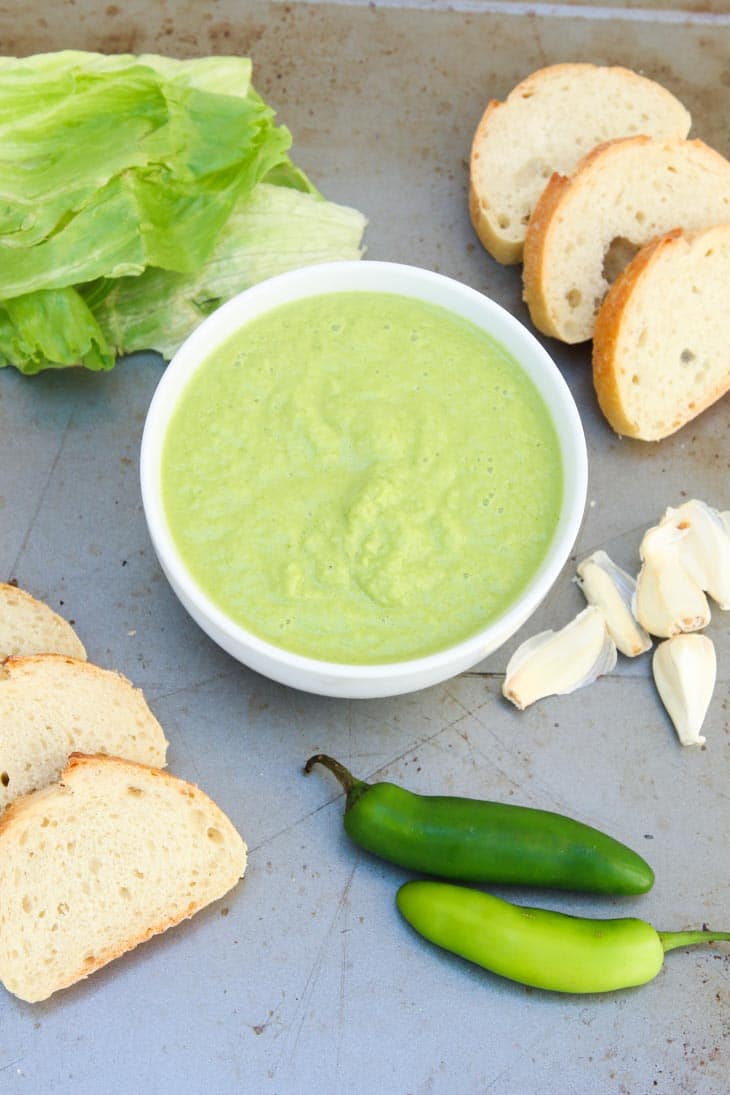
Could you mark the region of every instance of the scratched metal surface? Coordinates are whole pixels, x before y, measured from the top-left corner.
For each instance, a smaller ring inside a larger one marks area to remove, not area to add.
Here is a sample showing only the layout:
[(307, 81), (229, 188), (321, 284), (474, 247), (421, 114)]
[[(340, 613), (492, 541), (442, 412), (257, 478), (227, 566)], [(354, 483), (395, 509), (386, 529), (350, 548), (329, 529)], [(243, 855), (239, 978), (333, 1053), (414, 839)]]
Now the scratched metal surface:
[[(171, 741), (170, 769), (201, 784), (230, 814), (251, 845), (247, 878), (225, 901), (41, 1006), (0, 995), (0, 1088), (9, 1095), (52, 1092), (453, 1093), (693, 1093), (725, 1095), (730, 1071), (730, 953), (674, 952), (656, 981), (640, 990), (592, 998), (562, 998), (502, 982), (420, 942), (397, 917), (393, 895), (404, 874), (353, 849), (342, 834), (338, 789), (326, 774), (301, 775), (302, 761), (315, 750), (329, 750), (364, 776), (389, 777), (422, 791), (468, 793), (565, 811), (607, 829), (645, 853), (658, 872), (655, 891), (637, 902), (523, 894), (566, 911), (637, 913), (668, 930), (730, 918), (729, 741), (730, 622), (717, 617), (709, 630), (718, 647), (719, 677), (702, 751), (681, 751), (652, 689), (647, 658), (626, 665), (588, 690), (517, 713), (500, 699), (500, 677), (512, 648), (531, 629), (560, 625), (581, 602), (568, 569), (528, 629), (473, 672), (419, 694), (383, 701), (330, 701), (279, 687), (239, 666), (209, 642), (184, 614), (162, 578), (146, 535), (138, 486), (138, 449), (144, 414), (163, 367), (143, 354), (104, 376), (0, 374), (0, 578), (13, 578), (74, 620), (93, 661), (123, 671), (145, 690)], [(295, 134), (297, 158), (328, 195), (367, 212), (369, 257), (410, 262), (443, 271), (487, 292), (524, 319), (518, 270), (498, 268), (477, 246), (467, 220), (465, 156), (482, 107), (540, 64), (569, 58), (628, 64), (664, 81), (693, 111), (694, 133), (730, 154), (730, 26), (725, 2), (700, 6), (678, 19), (676, 2), (650, 12), (512, 5), (346, 5), (183, 1), (97, 5), (89, 0), (0, 4), (1, 52), (23, 53), (69, 46), (114, 52), (152, 50), (183, 56), (235, 51), (253, 56), (257, 83)], [(583, 414), (590, 452), (590, 500), (576, 552), (602, 547), (633, 568), (640, 534), (666, 506), (693, 494), (730, 509), (728, 400), (670, 440), (651, 448), (614, 438), (595, 410), (585, 350), (551, 346)]]

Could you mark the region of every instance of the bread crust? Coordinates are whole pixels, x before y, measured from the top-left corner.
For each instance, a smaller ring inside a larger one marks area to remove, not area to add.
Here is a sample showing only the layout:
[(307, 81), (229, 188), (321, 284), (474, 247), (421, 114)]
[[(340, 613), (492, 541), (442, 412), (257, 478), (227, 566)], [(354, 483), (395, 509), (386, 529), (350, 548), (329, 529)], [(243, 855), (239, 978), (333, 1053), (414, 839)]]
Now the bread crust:
[(506, 104), (493, 99), (488, 104), (477, 126), (471, 145), (469, 180), (469, 213), (472, 226), (484, 248), (499, 262), (504, 265), (515, 265), (522, 261), (523, 246), (520, 242), (512, 243), (503, 239), (494, 228), (489, 213), (489, 206), (485, 197), (481, 195), (475, 181), (475, 175), (481, 152), (481, 146), (493, 117)]
[(57, 784), (21, 797), (9, 806), (0, 819), (0, 841), (13, 826), (45, 811), (48, 804), (63, 794), (73, 795), (75, 781), (99, 765), (108, 772), (117, 770), (122, 778), (139, 778), (160, 780), (174, 792), (193, 797), (210, 815), (211, 821), (226, 831), (233, 843), (241, 847), (234, 869), (216, 897), (206, 897), (198, 901), (192, 901), (184, 908), (151, 924), (144, 930), (121, 940), (117, 944), (99, 948), (97, 955), (60, 979), (49, 992), (42, 996), (21, 996), (29, 1002), (36, 1002), (85, 978), (95, 971), (156, 935), (191, 917), (202, 908), (224, 895), (245, 873), (247, 849), (231, 822), (219, 807), (195, 785), (156, 768), (122, 758), (96, 754), (73, 753)]
[(85, 660), (68, 654), (53, 652), (45, 652), (23, 655), (9, 655), (0, 661), (0, 672), (7, 677), (24, 668), (36, 665), (51, 664), (65, 664), (79, 668), (80, 673), (104, 676), (109, 675), (116, 678), (133, 687), (132, 683), (118, 671), (105, 669)]
[(543, 274), (550, 245), (550, 239), (554, 213), (561, 203), (566, 192), (570, 189), (571, 181), (569, 177), (554, 173), (543, 190), (528, 223), (523, 256), (523, 299), (527, 305), (533, 325), (544, 334), (555, 337), (559, 336), (543, 287)]
[(631, 417), (625, 402), (631, 370), (625, 356), (622, 340), (637, 288), (646, 277), (650, 278), (658, 265), (672, 251), (689, 252), (693, 240), (717, 232), (728, 232), (728, 225), (691, 232), (676, 228), (646, 244), (618, 276), (605, 297), (597, 318), (594, 336), (592, 356), (593, 380), (599, 407), (616, 434), (645, 441), (659, 441), (677, 431), (725, 395), (730, 388), (730, 381), (694, 394), (693, 407), (677, 407), (677, 416), (673, 427), (659, 432)]
[(596, 321), (592, 351), (593, 382), (600, 409), (615, 432), (622, 436), (638, 438), (641, 432), (638, 424), (631, 420), (624, 405), (621, 382), (621, 366), (619, 360), (618, 345), (624, 319), (634, 287), (659, 250), (664, 250), (670, 241), (682, 233), (680, 229), (675, 230), (643, 247), (629, 264), (618, 276), (604, 299)]

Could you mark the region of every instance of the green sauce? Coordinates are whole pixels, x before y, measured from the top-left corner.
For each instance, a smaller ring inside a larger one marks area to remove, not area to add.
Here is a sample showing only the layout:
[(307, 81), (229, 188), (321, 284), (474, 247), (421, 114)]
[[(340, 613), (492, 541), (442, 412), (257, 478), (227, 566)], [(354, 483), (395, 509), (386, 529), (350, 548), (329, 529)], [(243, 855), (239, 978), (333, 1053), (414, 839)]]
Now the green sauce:
[(185, 388), (168, 426), (163, 455), (163, 501), (172, 536), (188, 568), (207, 595), (234, 620), (267, 641), (306, 656), (341, 663), (368, 664), (407, 660), (437, 651), (475, 634), (516, 599), (539, 566), (555, 532), (562, 496), (562, 471), (558, 440), (549, 414), (531, 381), (505, 350), (478, 328), (442, 308), (390, 293), (347, 292), (319, 296), (283, 305), (247, 323), (201, 365)]

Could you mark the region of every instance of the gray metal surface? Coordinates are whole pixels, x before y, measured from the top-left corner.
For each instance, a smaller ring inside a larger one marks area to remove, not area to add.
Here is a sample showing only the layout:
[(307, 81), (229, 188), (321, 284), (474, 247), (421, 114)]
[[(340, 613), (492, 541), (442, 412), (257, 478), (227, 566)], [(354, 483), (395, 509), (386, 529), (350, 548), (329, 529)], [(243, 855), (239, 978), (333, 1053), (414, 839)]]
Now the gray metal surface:
[[(40, 1006), (0, 994), (0, 1091), (11, 1093), (425, 1093), (724, 1094), (730, 1089), (730, 951), (673, 952), (656, 981), (639, 990), (588, 998), (551, 996), (499, 980), (424, 944), (398, 919), (393, 899), (404, 873), (355, 850), (341, 831), (342, 800), (327, 773), (300, 774), (310, 752), (329, 750), (363, 776), (392, 778), (415, 789), (494, 797), (567, 812), (608, 830), (648, 856), (658, 873), (654, 891), (638, 901), (521, 894), (569, 912), (638, 914), (667, 930), (730, 921), (730, 714), (730, 618), (717, 611), (709, 632), (717, 644), (719, 675), (702, 750), (682, 751), (654, 693), (647, 658), (627, 663), (589, 689), (517, 712), (500, 697), (501, 674), (512, 649), (529, 632), (566, 621), (582, 603), (568, 569), (524, 633), (474, 671), (425, 692), (390, 700), (339, 702), (301, 694), (258, 677), (223, 654), (187, 619), (160, 574), (146, 533), (138, 488), (138, 448), (145, 412), (163, 367), (144, 354), (101, 376), (74, 372), (24, 379), (8, 369), (0, 374), (0, 570), (74, 620), (93, 661), (122, 671), (142, 687), (170, 737), (169, 769), (200, 784), (227, 810), (251, 847), (245, 881), (221, 903)], [(692, 110), (694, 133), (730, 155), (730, 25), (723, 2), (687, 14), (675, 3), (651, 11), (510, 4), (405, 5), (208, 2), (96, 4), (89, 0), (0, 5), (0, 50), (21, 54), (69, 46), (114, 52), (152, 50), (183, 56), (233, 51), (253, 56), (256, 83), (295, 134), (295, 156), (328, 195), (367, 212), (369, 257), (424, 265), (467, 281), (524, 318), (518, 269), (502, 269), (483, 253), (467, 223), (465, 164), (472, 132), (489, 97), (503, 97), (520, 77), (546, 63), (567, 58), (626, 64), (664, 81)], [(582, 412), (590, 449), (589, 503), (576, 554), (603, 547), (633, 569), (641, 532), (669, 505), (693, 495), (730, 509), (727, 399), (670, 440), (650, 447), (616, 438), (597, 414), (585, 349), (551, 346)]]

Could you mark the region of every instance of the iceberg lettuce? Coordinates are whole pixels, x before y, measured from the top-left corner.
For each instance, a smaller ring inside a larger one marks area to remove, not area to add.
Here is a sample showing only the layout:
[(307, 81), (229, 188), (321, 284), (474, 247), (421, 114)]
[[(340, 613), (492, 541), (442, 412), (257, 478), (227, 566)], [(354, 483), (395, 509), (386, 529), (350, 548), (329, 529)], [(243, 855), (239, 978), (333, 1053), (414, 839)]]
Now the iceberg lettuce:
[(327, 203), (287, 155), (292, 140), (287, 128), (275, 125), (273, 111), (251, 86), (251, 60), (225, 56), (182, 61), (151, 55), (108, 56), (75, 50), (23, 58), (0, 58), (0, 365), (10, 364), (27, 373), (79, 363), (93, 369), (112, 368), (116, 355), (140, 348), (159, 350), (166, 358), (208, 311), (235, 293), (268, 275), (313, 261), (358, 257), (365, 220), (358, 212)]
[[(362, 255), (360, 243), (365, 224), (363, 216), (354, 209), (321, 200), (314, 196), (263, 182), (237, 203), (212, 253), (196, 275), (191, 277), (156, 268), (148, 268), (141, 276), (121, 278), (110, 287), (95, 310), (105, 340), (118, 355), (153, 346), (167, 359), (207, 314), (245, 288), (295, 267), (334, 260), (357, 259)], [(99, 292), (99, 286), (93, 286), (91, 292)]]

